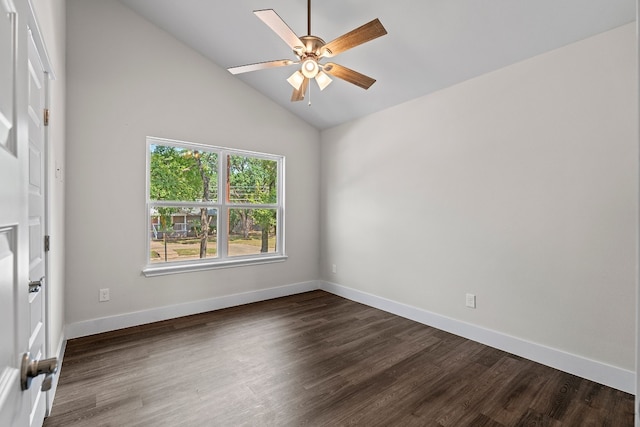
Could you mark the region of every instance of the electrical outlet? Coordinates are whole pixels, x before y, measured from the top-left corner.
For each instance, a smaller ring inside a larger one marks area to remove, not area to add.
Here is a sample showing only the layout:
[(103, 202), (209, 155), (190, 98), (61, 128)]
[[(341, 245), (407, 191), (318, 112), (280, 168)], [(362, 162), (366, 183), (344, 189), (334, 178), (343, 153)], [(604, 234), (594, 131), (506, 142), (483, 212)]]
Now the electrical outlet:
[(99, 290), (99, 302), (105, 302), (110, 300), (110, 289), (108, 288), (104, 288)]
[(466, 307), (473, 308), (475, 309), (476, 307), (476, 295), (469, 293), (467, 293), (466, 296)]
[(337, 269), (336, 264), (332, 264), (332, 273), (335, 273), (333, 274), (337, 273)]

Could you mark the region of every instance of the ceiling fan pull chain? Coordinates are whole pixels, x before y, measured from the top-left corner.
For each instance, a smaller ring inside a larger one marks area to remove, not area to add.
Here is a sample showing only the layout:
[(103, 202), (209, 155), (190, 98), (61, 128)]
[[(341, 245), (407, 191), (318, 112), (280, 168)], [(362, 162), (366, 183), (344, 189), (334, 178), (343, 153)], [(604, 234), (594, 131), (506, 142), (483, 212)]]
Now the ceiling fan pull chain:
[(308, 106), (311, 107), (311, 89), (312, 85), (310, 83), (308, 86)]

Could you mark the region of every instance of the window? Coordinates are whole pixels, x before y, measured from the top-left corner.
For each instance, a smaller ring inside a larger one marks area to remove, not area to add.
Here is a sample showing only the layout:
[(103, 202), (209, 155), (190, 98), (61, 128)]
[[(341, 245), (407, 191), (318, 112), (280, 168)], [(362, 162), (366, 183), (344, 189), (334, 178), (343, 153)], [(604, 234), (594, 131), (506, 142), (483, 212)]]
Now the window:
[(147, 213), (148, 236), (147, 265), (143, 271), (147, 276), (177, 272), (284, 260), (284, 198), (283, 183), (284, 157), (149, 137), (147, 141)]

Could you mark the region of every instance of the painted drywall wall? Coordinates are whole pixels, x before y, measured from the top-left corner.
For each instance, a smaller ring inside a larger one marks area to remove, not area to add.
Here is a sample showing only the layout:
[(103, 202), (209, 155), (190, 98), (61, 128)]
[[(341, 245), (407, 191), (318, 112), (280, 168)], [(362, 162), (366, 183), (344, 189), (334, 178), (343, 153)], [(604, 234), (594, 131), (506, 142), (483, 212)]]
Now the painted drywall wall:
[[(324, 280), (606, 364), (634, 371), (638, 142), (635, 24), (631, 24), (491, 73), (371, 116), (322, 132), (321, 209), (321, 273)], [(477, 294), (477, 309), (465, 308), (465, 293)]]
[(65, 191), (64, 182), (66, 137), (65, 133), (66, 63), (65, 55), (66, 49), (65, 0), (31, 0), (45, 44), (54, 75), (54, 79), (49, 81), (49, 107), (51, 112), (48, 130), (47, 176), (48, 182), (47, 207), (48, 217), (47, 231), (51, 238), (51, 244), (47, 259), (47, 322), (48, 334), (47, 350), (50, 357), (57, 356), (63, 343), (64, 326), (65, 258)]
[[(67, 269), (66, 320), (68, 324), (105, 317), (318, 279), (319, 240), (319, 132), (278, 106), (115, 0), (68, 0), (67, 5), (67, 102), (68, 109), (67, 184)], [(147, 278), (140, 273), (146, 262), (145, 171), (146, 135), (286, 155), (286, 250), (289, 257), (285, 262)], [(98, 303), (99, 288), (110, 288), (111, 301)]]

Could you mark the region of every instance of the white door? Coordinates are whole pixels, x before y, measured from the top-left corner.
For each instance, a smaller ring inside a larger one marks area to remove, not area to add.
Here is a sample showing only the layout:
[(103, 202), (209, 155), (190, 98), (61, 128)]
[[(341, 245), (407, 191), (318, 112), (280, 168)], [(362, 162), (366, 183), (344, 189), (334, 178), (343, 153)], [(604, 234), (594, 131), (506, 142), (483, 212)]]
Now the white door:
[[(33, 21), (27, 0), (0, 0), (0, 426), (21, 427), (42, 425), (46, 408), (45, 396), (41, 390), (43, 382), (50, 383), (51, 377), (43, 381), (41, 374), (53, 372), (57, 365), (56, 359), (42, 360), (45, 355), (45, 300), (46, 284), (43, 279), (45, 268), (44, 246), (45, 204), (45, 142), (42, 117), (45, 99), (45, 76), (38, 52), (28, 30), (28, 21)], [(41, 286), (31, 286), (32, 281), (40, 281)]]
[[(28, 50), (28, 124), (29, 146), (29, 191), (28, 207), (29, 221), (29, 276), (30, 286), (28, 299), (29, 303), (29, 335), (28, 350), (31, 358), (37, 360), (44, 359), (47, 354), (45, 346), (46, 321), (45, 308), (45, 295), (47, 291), (45, 272), (45, 258), (44, 241), (46, 220), (45, 215), (45, 193), (46, 187), (45, 158), (45, 143), (44, 116), (46, 95), (45, 90), (46, 79), (44, 71), (32, 33), (29, 31)], [(30, 426), (41, 426), (45, 417), (46, 405), (45, 393), (41, 391), (43, 375), (33, 379), (29, 390), (31, 406)]]
[(28, 242), (27, 213), (28, 206), (26, 187), (28, 168), (27, 134), (24, 119), (25, 104), (19, 98), (24, 97), (26, 73), (20, 77), (25, 68), (19, 65), (21, 61), (26, 63), (17, 48), (26, 42), (25, 32), (19, 30), (18, 25), (26, 17), (23, 4), (16, 5), (10, 0), (0, 0), (0, 342), (0, 426), (26, 426), (29, 422), (30, 405), (27, 394), (21, 391), (20, 376), (21, 356), (27, 348), (29, 335), (27, 318), (28, 298)]

